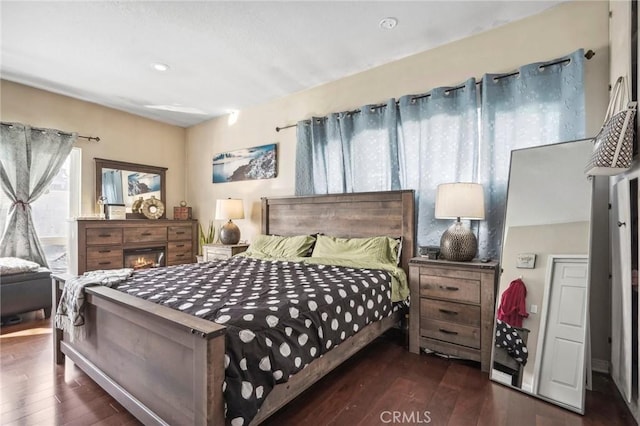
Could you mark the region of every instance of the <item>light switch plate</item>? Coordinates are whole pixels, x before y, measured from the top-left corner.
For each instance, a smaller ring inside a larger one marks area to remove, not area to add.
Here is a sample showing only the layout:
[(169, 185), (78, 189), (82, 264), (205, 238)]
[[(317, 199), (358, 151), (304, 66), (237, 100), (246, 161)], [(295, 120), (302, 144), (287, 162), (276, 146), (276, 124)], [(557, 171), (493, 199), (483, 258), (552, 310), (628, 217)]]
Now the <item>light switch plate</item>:
[(517, 255), (516, 264), (516, 268), (534, 269), (535, 267), (536, 254), (532, 253), (522, 253)]

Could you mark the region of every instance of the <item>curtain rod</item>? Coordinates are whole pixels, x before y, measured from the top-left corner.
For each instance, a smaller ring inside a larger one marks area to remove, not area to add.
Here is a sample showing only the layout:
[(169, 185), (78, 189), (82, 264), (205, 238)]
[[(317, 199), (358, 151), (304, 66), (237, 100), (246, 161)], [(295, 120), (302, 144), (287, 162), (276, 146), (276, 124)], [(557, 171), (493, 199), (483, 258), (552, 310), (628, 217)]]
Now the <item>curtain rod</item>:
[[(570, 62), (570, 58), (559, 60), (547, 63), (540, 65), (540, 68), (545, 68), (550, 66), (562, 64)], [(505, 74), (500, 75), (493, 78), (495, 80), (497, 80), (521, 74), (519, 71), (513, 71), (513, 72)], [(292, 124), (281, 127), (275, 127), (276, 133), (284, 129), (295, 127), (297, 127), (297, 124)], [(590, 60), (595, 55), (594, 51), (590, 49), (584, 55), (585, 59)], [(427, 93), (428, 94), (413, 96), (412, 101), (419, 99), (426, 98), (431, 96), (431, 94)], [(466, 86), (462, 85), (447, 89), (445, 92), (446, 93), (464, 88)], [(386, 107), (386, 104), (382, 104), (371, 106), (371, 110), (373, 110)], [(356, 113), (360, 112), (360, 109), (357, 109), (349, 112)], [(482, 83), (482, 78), (474, 84), (478, 85)], [(396, 100), (396, 105), (400, 104)]]
[[(101, 141), (100, 137), (78, 135), (77, 137), (80, 138), (86, 139), (89, 141), (95, 140), (97, 142)], [(59, 131), (57, 135), (66, 136), (71, 136), (71, 134), (69, 133)], [(10, 127), (13, 127), (13, 124), (4, 122), (0, 123), (4, 126)], [(34, 127), (30, 127), (33, 129), (39, 131), (44, 131), (49, 129), (38, 128)]]

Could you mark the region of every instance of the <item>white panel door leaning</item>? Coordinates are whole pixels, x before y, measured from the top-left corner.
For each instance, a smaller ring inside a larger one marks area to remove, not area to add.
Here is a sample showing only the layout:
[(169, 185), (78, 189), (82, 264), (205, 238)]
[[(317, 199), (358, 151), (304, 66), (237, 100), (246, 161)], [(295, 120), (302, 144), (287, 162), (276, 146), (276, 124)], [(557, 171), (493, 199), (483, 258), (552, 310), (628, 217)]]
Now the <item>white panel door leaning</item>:
[(550, 285), (546, 323), (544, 333), (544, 346), (540, 371), (539, 394), (543, 396), (582, 410), (584, 397), (585, 376), (584, 365), (587, 318), (588, 276), (588, 259), (584, 257), (551, 257), (549, 264), (552, 269), (550, 273), (551, 281)]

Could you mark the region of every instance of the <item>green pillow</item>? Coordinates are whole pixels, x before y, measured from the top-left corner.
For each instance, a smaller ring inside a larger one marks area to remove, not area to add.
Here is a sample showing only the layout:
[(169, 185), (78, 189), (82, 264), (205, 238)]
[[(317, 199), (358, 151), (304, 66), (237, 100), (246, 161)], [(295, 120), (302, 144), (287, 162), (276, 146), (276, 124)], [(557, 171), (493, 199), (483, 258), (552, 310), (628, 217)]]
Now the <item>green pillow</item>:
[(265, 256), (277, 258), (285, 258), (302, 257), (307, 256), (310, 249), (316, 240), (314, 236), (308, 235), (293, 236), (289, 237), (270, 235), (258, 235), (254, 241), (252, 242), (247, 250), (247, 255), (252, 256), (256, 255), (261, 256)]
[(322, 235), (318, 235), (316, 243), (313, 250), (312, 257), (326, 257), (333, 258), (337, 257), (361, 261), (366, 261), (397, 265), (399, 252), (399, 240), (392, 238), (383, 236), (363, 238), (341, 238)]

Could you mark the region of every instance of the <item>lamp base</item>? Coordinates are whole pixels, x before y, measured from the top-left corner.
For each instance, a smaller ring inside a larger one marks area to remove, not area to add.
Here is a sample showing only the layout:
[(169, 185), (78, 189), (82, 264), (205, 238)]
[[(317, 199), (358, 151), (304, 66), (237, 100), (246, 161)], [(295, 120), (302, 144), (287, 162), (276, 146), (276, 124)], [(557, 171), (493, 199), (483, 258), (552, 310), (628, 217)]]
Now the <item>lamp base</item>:
[(236, 224), (235, 225), (230, 219), (226, 224), (221, 227), (220, 232), (219, 238), (221, 243), (227, 245), (237, 244), (240, 239), (240, 230)]
[(457, 221), (442, 234), (440, 245), (440, 253), (446, 260), (455, 261), (470, 261), (476, 256), (477, 250), (477, 239), (471, 230), (463, 226), (463, 224), (459, 221)]

